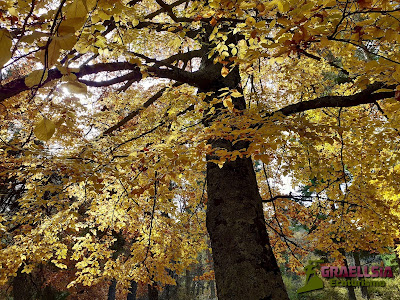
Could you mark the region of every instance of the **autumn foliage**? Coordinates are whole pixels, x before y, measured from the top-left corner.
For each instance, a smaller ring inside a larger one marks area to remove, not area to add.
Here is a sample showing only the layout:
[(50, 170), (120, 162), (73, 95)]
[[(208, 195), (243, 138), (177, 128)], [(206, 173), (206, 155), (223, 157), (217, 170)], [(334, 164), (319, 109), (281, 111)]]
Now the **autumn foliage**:
[[(83, 286), (108, 286), (111, 280), (117, 280), (120, 293), (126, 293), (132, 281), (161, 287), (176, 284), (171, 274), (182, 274), (209, 246), (205, 222), (207, 210), (207, 160), (223, 168), (226, 163), (251, 158), (254, 163), (269, 239), (277, 261), (296, 273), (302, 269), (298, 259), (314, 250), (323, 251), (331, 261), (341, 260), (345, 252), (362, 251), (382, 253), (395, 246), (394, 241), (399, 238), (400, 214), (399, 100), (400, 84), (400, 2), (384, 0), (341, 1), (331, 0), (275, 0), (271, 1), (241, 0), (176, 1), (142, 0), (12, 1), (0, 1), (0, 161), (0, 284), (6, 286), (18, 274), (35, 272), (45, 268), (45, 283), (68, 292)], [(294, 228), (300, 228), (306, 233), (304, 239), (298, 241)], [(235, 73), (241, 77), (236, 87), (228, 84)], [(200, 279), (213, 279), (214, 273), (210, 269)], [(216, 146), (216, 140), (232, 146)], [(287, 192), (288, 179), (293, 192)]]

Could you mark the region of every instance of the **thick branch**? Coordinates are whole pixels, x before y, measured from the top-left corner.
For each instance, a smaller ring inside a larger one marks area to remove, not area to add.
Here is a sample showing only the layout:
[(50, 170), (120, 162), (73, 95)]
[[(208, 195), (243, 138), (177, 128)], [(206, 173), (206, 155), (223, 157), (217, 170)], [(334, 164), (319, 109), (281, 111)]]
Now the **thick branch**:
[[(133, 24), (128, 22), (127, 25), (128, 25), (135, 29), (142, 29), (147, 28), (152, 29), (158, 32), (167, 32), (177, 33), (183, 30), (181, 27), (172, 24), (166, 23), (159, 23), (147, 21), (142, 21), (137, 24), (139, 25), (133, 26)], [(185, 36), (189, 38), (193, 39), (199, 34), (200, 30), (201, 29), (197, 30), (192, 29), (194, 30), (186, 30), (185, 32)], [(171, 28), (174, 27), (176, 28)]]
[[(379, 100), (395, 97), (395, 86), (389, 86), (385, 87), (383, 83), (375, 83), (370, 85), (364, 90), (356, 94), (348, 96), (327, 96), (321, 97), (308, 101), (300, 102), (295, 104), (289, 105), (275, 112), (276, 113), (280, 113), (286, 116), (301, 112), (313, 109), (328, 107), (350, 107), (359, 105), (363, 104), (374, 103)], [(381, 92), (374, 92), (384, 87), (389, 89), (393, 89), (393, 91)], [(271, 116), (272, 114), (267, 115)]]
[[(151, 19), (167, 10), (162, 6), (162, 8), (152, 13), (145, 16), (145, 19)], [(179, 0), (169, 5), (165, 5), (172, 10), (172, 8), (180, 5), (188, 1), (189, 0)]]
[[(111, 72), (115, 71), (130, 70), (134, 71), (138, 74), (140, 74), (140, 69), (136, 65), (128, 63), (120, 62), (114, 63), (100, 63), (100, 64), (84, 66), (80, 68), (79, 72), (73, 73), (79, 78), (86, 75), (95, 74), (106, 71)], [(22, 92), (32, 89), (25, 84), (25, 79), (27, 76), (19, 78), (0, 86), (0, 102), (6, 99), (17, 95)], [(42, 83), (43, 85), (50, 82), (61, 78), (63, 75), (57, 68), (49, 70), (47, 79)]]
[[(80, 81), (88, 85), (97, 87), (102, 86), (107, 86), (129, 80), (137, 81), (141, 80), (142, 77), (139, 66), (126, 62), (115, 62), (113, 63), (102, 63), (82, 66), (79, 71), (74, 73)], [(149, 67), (148, 72), (154, 76), (157, 77), (170, 79), (195, 86), (198, 86), (197, 82), (199, 81), (198, 74), (188, 72), (178, 69), (171, 70), (167, 69), (161, 69), (157, 67)], [(19, 78), (0, 86), (0, 103), (6, 99), (17, 95), (22, 92), (32, 89), (25, 84), (25, 80), (26, 76)], [(114, 72), (116, 71), (131, 71), (130, 73), (107, 81), (97, 82), (82, 79), (80, 78), (86, 75), (97, 74), (103, 72)], [(43, 85), (52, 81), (62, 78), (62, 74), (57, 68), (49, 70), (47, 79), (41, 84)]]
[(161, 0), (156, 0), (157, 4), (159, 4), (166, 13), (176, 22), (192, 22), (193, 20), (189, 18), (180, 18), (176, 17), (176, 16), (173, 12), (172, 8), (174, 4), (170, 5), (167, 4)]
[(275, 203), (273, 202), (279, 199), (287, 199), (292, 200), (297, 202), (299, 201), (306, 202), (323, 201), (327, 201), (337, 203), (346, 204), (354, 206), (362, 207), (363, 208), (367, 208), (366, 206), (360, 205), (356, 203), (352, 203), (344, 200), (338, 200), (332, 199), (325, 197), (314, 196), (294, 195), (291, 194), (287, 195), (277, 195), (268, 199), (264, 200), (261, 201), (264, 203)]
[(134, 71), (122, 76), (111, 79), (112, 80), (100, 81), (101, 82), (87, 80), (81, 79), (78, 80), (82, 83), (83, 83), (88, 86), (97, 87), (103, 87), (112, 85), (126, 81), (134, 81), (132, 82), (140, 81), (142, 77), (140, 72), (136, 72)]
[(127, 51), (127, 53), (131, 54), (143, 59), (144, 60), (148, 63), (153, 63), (155, 67), (164, 66), (172, 70), (177, 69), (175, 70), (180, 70), (180, 68), (175, 67), (171, 64), (177, 61), (182, 61), (186, 63), (187, 62), (192, 59), (196, 57), (202, 57), (206, 52), (206, 51), (203, 47), (202, 49), (194, 50), (182, 53), (178, 53), (171, 56), (163, 60), (157, 60), (146, 56), (142, 54), (130, 51)]
[(175, 61), (181, 61), (186, 62), (196, 57), (202, 57), (206, 51), (205, 49), (197, 49), (199, 50), (194, 50), (187, 52), (183, 53), (179, 53), (171, 56), (163, 60), (158, 62), (158, 64), (170, 64), (174, 62)]

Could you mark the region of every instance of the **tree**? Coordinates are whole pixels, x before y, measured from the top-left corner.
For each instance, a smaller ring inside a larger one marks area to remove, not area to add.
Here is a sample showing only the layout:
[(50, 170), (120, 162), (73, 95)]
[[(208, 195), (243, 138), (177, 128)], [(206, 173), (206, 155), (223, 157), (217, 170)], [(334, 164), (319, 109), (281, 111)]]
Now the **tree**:
[[(249, 1), (116, 1), (88, 0), (50, 2), (33, 0), (2, 3), (2, 25), (0, 33), (0, 63), (5, 71), (18, 63), (24, 63), (23, 72), (7, 77), (0, 87), (0, 101), (5, 110), (2, 122), (20, 122), (33, 129), (35, 139), (25, 130), (3, 153), (15, 149), (22, 150), (24, 168), (15, 173), (21, 178), (31, 176), (20, 205), (25, 210), (3, 221), (5, 225), (24, 224), (24, 235), (12, 235), (13, 243), (4, 245), (1, 255), (4, 282), (23, 264), (27, 273), (44, 258), (65, 269), (64, 259), (77, 260), (77, 282), (91, 285), (102, 278), (115, 279), (127, 288), (131, 280), (146, 281), (152, 286), (171, 282), (164, 268), (180, 271), (194, 260), (197, 252), (204, 247), (202, 218), (207, 205), (207, 229), (210, 236), (219, 299), (288, 299), (266, 228), (265, 217), (277, 255), (290, 240), (287, 214), (308, 227), (310, 240), (318, 241), (313, 245), (326, 251), (329, 245), (332, 257), (343, 258), (341, 252), (351, 252), (355, 242), (359, 250), (382, 251), (392, 244), (399, 222), (396, 210), (398, 190), (397, 118), (399, 73), (399, 3), (391, 1)], [(311, 198), (281, 195), (269, 184), (273, 169), (292, 176), (295, 184), (311, 185)], [(124, 234), (129, 252), (112, 261), (113, 231)], [(260, 196), (253, 160), (269, 166), (265, 172), (268, 189), (262, 186)], [(56, 170), (63, 175), (62, 186), (56, 187), (41, 180)], [(40, 200), (45, 186), (54, 191), (50, 200)], [(86, 94), (94, 106), (76, 94)], [(208, 192), (204, 195), (202, 182), (206, 182)], [(37, 145), (35, 138), (48, 143)], [(40, 241), (33, 246), (28, 240)]]

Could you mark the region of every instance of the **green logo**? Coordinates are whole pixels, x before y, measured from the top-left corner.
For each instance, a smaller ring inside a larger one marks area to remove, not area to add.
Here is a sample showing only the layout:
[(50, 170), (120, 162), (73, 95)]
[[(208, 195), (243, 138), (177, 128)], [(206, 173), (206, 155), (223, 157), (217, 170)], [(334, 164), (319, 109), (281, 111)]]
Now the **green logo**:
[(322, 289), (324, 286), (322, 279), (318, 277), (316, 272), (314, 269), (320, 265), (320, 263), (323, 263), (323, 260), (316, 260), (314, 261), (309, 261), (309, 264), (304, 268), (306, 275), (306, 282), (304, 286), (300, 288), (297, 292), (298, 294), (315, 290)]

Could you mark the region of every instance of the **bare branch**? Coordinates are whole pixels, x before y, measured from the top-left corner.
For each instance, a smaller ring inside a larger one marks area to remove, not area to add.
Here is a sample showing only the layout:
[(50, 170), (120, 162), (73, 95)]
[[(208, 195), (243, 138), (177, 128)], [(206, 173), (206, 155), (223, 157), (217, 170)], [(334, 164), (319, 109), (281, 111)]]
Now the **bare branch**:
[[(128, 114), (125, 118), (120, 121), (115, 125), (103, 132), (103, 136), (111, 133), (119, 128), (125, 124), (139, 114), (143, 109), (148, 107), (152, 104), (159, 98), (160, 98), (167, 89), (169, 87), (165, 87), (159, 91), (146, 101), (143, 105), (143, 106), (138, 109), (135, 110)], [(182, 84), (180, 83), (176, 83), (172, 86), (176, 87)]]
[[(298, 51), (307, 57), (311, 58), (315, 60), (320, 61), (322, 60), (322, 58), (307, 52), (305, 50), (301, 49)], [(329, 61), (328, 62), (329, 65), (338, 69), (344, 73), (344, 74), (349, 75), (349, 72), (343, 68), (333, 62)]]

